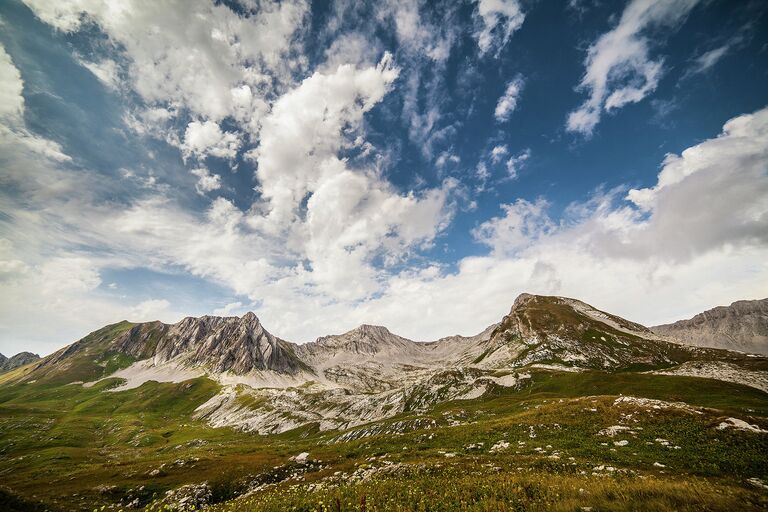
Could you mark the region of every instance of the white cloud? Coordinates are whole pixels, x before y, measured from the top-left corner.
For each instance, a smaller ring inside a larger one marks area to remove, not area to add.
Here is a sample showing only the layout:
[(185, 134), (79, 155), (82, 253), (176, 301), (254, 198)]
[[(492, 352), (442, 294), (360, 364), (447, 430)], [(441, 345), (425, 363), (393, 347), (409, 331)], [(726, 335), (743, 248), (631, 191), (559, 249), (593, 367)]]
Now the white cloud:
[(504, 211), (504, 216), (494, 218), (481, 224), (472, 232), (476, 239), (492, 248), (492, 253), (496, 255), (512, 255), (536, 242), (541, 237), (554, 230), (554, 225), (547, 215), (548, 202), (541, 198), (532, 203), (521, 198), (512, 204), (505, 204), (501, 206)]
[(18, 122), (23, 114), (25, 102), (22, 94), (23, 88), (23, 84), (20, 73), (13, 63), (10, 56), (1, 45), (0, 47), (0, 120)]
[(342, 65), (352, 65), (356, 67), (368, 67), (375, 64), (377, 60), (382, 53), (378, 41), (373, 41), (363, 33), (357, 32), (343, 34), (336, 38), (325, 51), (325, 60), (319, 71), (332, 72)]
[(189, 123), (185, 132), (184, 140), (181, 146), (183, 153), (187, 156), (193, 155), (199, 158), (203, 158), (208, 155), (221, 158), (234, 159), (241, 145), (241, 142), (237, 133), (231, 132), (223, 132), (217, 122), (208, 120), (204, 122), (194, 121)]
[(236, 312), (240, 312), (244, 307), (243, 303), (238, 301), (238, 302), (229, 303), (224, 306), (213, 311), (213, 315), (220, 316), (232, 316)]
[(686, 72), (683, 78), (687, 78), (699, 74), (707, 72), (729, 54), (745, 44), (751, 37), (751, 33), (754, 29), (753, 22), (749, 22), (744, 25), (731, 37), (722, 44), (710, 49), (696, 57), (692, 64)]
[(516, 179), (520, 170), (525, 164), (529, 160), (531, 153), (530, 149), (526, 149), (517, 155), (511, 157), (507, 160), (506, 165), (507, 175), (509, 179)]
[(101, 284), (99, 272), (88, 259), (80, 257), (59, 257), (47, 261), (38, 270), (43, 295), (56, 298), (69, 292), (86, 292), (94, 289)]
[(198, 168), (191, 170), (191, 173), (199, 178), (196, 187), (198, 192), (202, 194), (208, 192), (220, 189), (221, 187), (221, 177), (216, 174), (212, 174), (205, 168)]
[(474, 33), (480, 52), (484, 54), (494, 49), (497, 55), (507, 43), (514, 32), (518, 30), (523, 24), (525, 17), (518, 0), (477, 0), (478, 27)]
[[(61, 162), (72, 160), (69, 156), (64, 154), (60, 145), (50, 140), (38, 136), (30, 132), (25, 126), (23, 116), (25, 108), (25, 101), (22, 93), (24, 85), (19, 71), (15, 66), (10, 56), (0, 44), (0, 144), (14, 146), (17, 151), (23, 149), (24, 151)], [(4, 171), (11, 172), (10, 165), (6, 162)]]
[(491, 161), (494, 163), (499, 163), (509, 152), (509, 148), (505, 145), (497, 145), (492, 148), (491, 153)]
[(167, 316), (171, 307), (171, 303), (167, 300), (163, 299), (150, 299), (141, 302), (128, 309), (128, 319), (135, 322), (140, 322), (153, 321), (163, 317)]
[(632, 0), (625, 8), (618, 23), (613, 29), (599, 37), (588, 49), (585, 64), (586, 69), (577, 89), (589, 92), (589, 98), (577, 109), (568, 115), (566, 126), (569, 131), (591, 135), (603, 112), (609, 112), (630, 103), (639, 102), (656, 89), (663, 70), (663, 60), (650, 58), (651, 40), (647, 32), (661, 28), (676, 28), (699, 0)]
[(309, 7), (305, 2), (297, 0), (275, 3), (262, 3), (259, 13), (242, 16), (222, 4), (201, 0), (182, 0), (146, 3), (139, 0), (127, 0), (115, 3), (105, 0), (78, 0), (70, 2), (50, 2), (46, 0), (25, 0), (26, 4), (45, 22), (63, 31), (70, 32), (81, 30), (84, 20), (94, 21), (117, 46), (124, 49), (128, 62), (128, 75), (132, 86), (148, 105), (185, 107), (198, 116), (215, 121), (234, 115), (243, 122), (264, 112), (262, 101), (243, 106), (240, 86), (247, 85), (252, 91), (271, 92), (273, 86), (290, 81), (290, 70), (300, 64), (289, 57), (290, 44), (302, 28)]
[(495, 118), (499, 122), (503, 122), (508, 120), (513, 112), (517, 108), (518, 100), (524, 86), (524, 82), (523, 77), (519, 76), (507, 83), (507, 85), (504, 93), (498, 100), (494, 113)]
[(115, 61), (110, 59), (105, 59), (98, 62), (91, 62), (80, 59), (80, 63), (102, 82), (110, 88), (115, 90), (119, 88), (120, 82), (119, 71), (119, 67)]
[(442, 170), (449, 164), (457, 164), (461, 162), (461, 160), (459, 156), (452, 152), (452, 149), (443, 152), (439, 155), (435, 161), (435, 165), (438, 169)]
[(350, 65), (339, 66), (332, 74), (315, 73), (275, 102), (272, 112), (264, 119), (259, 147), (249, 155), (258, 162), (257, 176), (263, 201), (260, 207), (267, 211), (265, 218), (253, 220), (268, 231), (284, 228), (294, 221), (300, 204), (307, 194), (313, 192), (326, 178), (340, 170), (340, 166), (331, 163), (342, 148), (351, 146), (355, 139), (344, 134), (358, 131), (364, 114), (383, 98), (400, 72), (392, 64), (392, 58), (388, 53), (378, 65), (360, 69)]

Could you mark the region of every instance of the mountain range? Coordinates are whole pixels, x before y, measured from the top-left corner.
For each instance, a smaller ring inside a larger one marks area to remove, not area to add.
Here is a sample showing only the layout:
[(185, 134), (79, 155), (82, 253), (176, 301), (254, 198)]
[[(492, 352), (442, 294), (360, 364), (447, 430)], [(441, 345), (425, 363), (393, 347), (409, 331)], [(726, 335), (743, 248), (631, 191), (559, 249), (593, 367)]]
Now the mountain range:
[[(761, 387), (761, 375), (750, 371), (747, 354), (684, 344), (664, 335), (668, 331), (659, 327), (653, 330), (571, 298), (522, 294), (515, 300), (508, 315), (473, 337), (453, 336), (421, 343), (396, 335), (383, 326), (364, 325), (343, 334), (326, 336), (300, 346), (271, 335), (252, 312), (240, 317), (188, 317), (175, 324), (121, 322), (103, 328), (66, 347), (9, 375), (14, 381), (91, 385), (104, 379), (120, 379), (114, 390), (133, 389), (148, 381), (179, 382), (205, 375), (221, 384), (221, 391), (194, 411), (213, 426), (229, 426), (265, 434), (282, 432), (313, 423), (321, 430), (344, 429), (454, 399), (480, 396), (496, 387), (517, 387), (528, 377), (520, 368), (549, 368), (564, 371), (651, 371), (719, 378)], [(739, 308), (721, 316), (733, 323), (742, 311), (752, 316), (754, 308)]]

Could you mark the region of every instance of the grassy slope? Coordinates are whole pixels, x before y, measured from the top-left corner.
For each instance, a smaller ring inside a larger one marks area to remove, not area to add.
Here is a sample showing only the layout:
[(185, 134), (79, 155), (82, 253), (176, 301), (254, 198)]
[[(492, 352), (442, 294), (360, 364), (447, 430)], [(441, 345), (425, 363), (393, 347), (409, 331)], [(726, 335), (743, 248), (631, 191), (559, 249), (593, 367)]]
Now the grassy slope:
[[(429, 413), (437, 428), (366, 437), (352, 442), (326, 444), (339, 433), (317, 433), (310, 427), (275, 436), (265, 437), (209, 427), (189, 418), (192, 410), (219, 390), (214, 382), (201, 378), (178, 384), (148, 383), (135, 390), (104, 392), (115, 381), (105, 381), (90, 389), (41, 383), (0, 386), (0, 483), (0, 509), (34, 511), (38, 500), (52, 510), (83, 510), (132, 498), (148, 504), (153, 496), (187, 483), (210, 482), (220, 511), (282, 510), (478, 510), (577, 509), (587, 505), (602, 510), (630, 508), (668, 510), (699, 509), (728, 510), (767, 507), (766, 495), (744, 483), (747, 478), (757, 477), (768, 481), (768, 435), (714, 429), (725, 416), (735, 416), (768, 428), (768, 395), (751, 388), (709, 380), (624, 373), (623, 374), (535, 372), (532, 384), (518, 392), (496, 387), (481, 399), (440, 404)], [(619, 393), (695, 404), (720, 410), (694, 414), (671, 410), (636, 411), (632, 406), (614, 406), (614, 399)], [(386, 461), (403, 464), (392, 474), (357, 482), (347, 476)], [(277, 481), (298, 470), (307, 472), (244, 498), (227, 500), (253, 482)], [(636, 428), (636, 434), (609, 438), (595, 435), (600, 429), (621, 423)], [(322, 463), (304, 467), (288, 464), (289, 457), (305, 450)], [(510, 443), (509, 450), (490, 454), (489, 448), (502, 439)], [(406, 415), (381, 422), (388, 425), (417, 417)], [(662, 437), (681, 449), (668, 448), (655, 441)], [(310, 492), (308, 485), (322, 480), (324, 488)], [(628, 439), (628, 446), (613, 447), (613, 440)], [(618, 471), (592, 470), (601, 465), (615, 467)], [(481, 442), (480, 449), (467, 448)], [(448, 459), (443, 452), (457, 454)]]

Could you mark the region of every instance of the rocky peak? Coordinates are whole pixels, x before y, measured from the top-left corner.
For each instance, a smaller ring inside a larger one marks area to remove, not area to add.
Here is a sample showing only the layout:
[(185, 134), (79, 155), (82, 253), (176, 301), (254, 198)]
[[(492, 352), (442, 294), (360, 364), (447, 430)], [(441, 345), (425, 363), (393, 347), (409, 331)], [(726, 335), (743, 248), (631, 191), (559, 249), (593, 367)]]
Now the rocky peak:
[(244, 322), (253, 324), (254, 323), (258, 324), (260, 323), (258, 317), (253, 312), (249, 311), (242, 316), (241, 320)]
[(366, 324), (361, 324), (361, 325), (345, 334), (350, 335), (354, 335), (382, 340), (386, 340), (394, 336), (386, 327), (382, 326)]
[(314, 361), (323, 360), (329, 357), (344, 353), (350, 356), (375, 356), (379, 354), (398, 354), (406, 358), (418, 352), (417, 343), (392, 333), (386, 327), (367, 324), (363, 324), (343, 334), (323, 336), (319, 338), (314, 342), (297, 347), (301, 354), (305, 354)]
[(169, 327), (167, 335), (158, 344), (154, 357), (155, 363), (163, 363), (177, 358), (190, 364), (208, 367), (215, 372), (230, 371), (234, 373), (241, 374), (256, 370), (272, 370), (283, 373), (295, 373), (305, 367), (295, 356), (291, 344), (277, 338), (266, 331), (254, 313), (249, 312), (241, 317), (227, 317), (205, 316), (199, 318), (189, 317)]
[(536, 300), (539, 296), (527, 293), (520, 293), (514, 301), (511, 310), (511, 312), (523, 307), (530, 302)]
[(40, 359), (39, 355), (29, 352), (21, 352), (9, 358), (1, 354), (0, 355), (0, 372), (4, 372), (12, 370), (18, 367), (23, 366)]
[(646, 327), (600, 310), (582, 301), (565, 297), (522, 294), (515, 301), (510, 311), (493, 332), (487, 346), (487, 353), (506, 354), (512, 365), (526, 364), (538, 361), (558, 361), (585, 367), (608, 369), (616, 369), (639, 364), (653, 366), (672, 363), (671, 357), (686, 359), (690, 355), (678, 347), (664, 341)]

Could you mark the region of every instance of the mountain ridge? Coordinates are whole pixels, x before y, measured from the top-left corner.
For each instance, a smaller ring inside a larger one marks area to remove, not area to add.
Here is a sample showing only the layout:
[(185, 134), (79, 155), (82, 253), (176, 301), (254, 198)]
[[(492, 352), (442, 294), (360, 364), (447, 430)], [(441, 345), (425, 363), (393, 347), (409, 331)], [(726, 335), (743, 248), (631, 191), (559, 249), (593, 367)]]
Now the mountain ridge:
[(686, 344), (707, 347), (720, 348), (768, 355), (768, 298), (756, 300), (737, 300), (728, 306), (718, 306), (700, 313), (688, 319), (680, 320), (672, 323), (650, 327), (654, 332)]
[[(556, 359), (568, 364), (581, 363), (591, 367), (608, 368), (645, 361), (657, 364), (668, 364), (684, 362), (648, 352), (650, 345), (659, 345), (665, 351), (688, 351), (692, 349), (639, 324), (597, 309), (577, 299), (523, 293), (516, 298), (507, 315), (474, 336), (453, 335), (430, 341), (416, 341), (394, 334), (385, 326), (364, 324), (341, 334), (321, 336), (312, 342), (299, 344), (281, 339), (268, 332), (253, 311), (240, 316), (219, 317), (215, 316), (187, 317), (172, 325), (158, 321), (135, 323), (124, 321), (104, 327), (40, 360), (36, 368), (53, 367), (80, 353), (88, 354), (92, 348), (124, 355), (136, 361), (149, 359), (154, 366), (172, 363), (201, 368), (214, 373), (228, 372), (239, 375), (262, 371), (293, 375), (301, 373), (318, 374), (316, 366), (340, 359), (351, 364), (369, 360), (383, 364), (393, 362), (429, 365), (438, 363), (490, 365), (508, 364), (517, 365)], [(587, 349), (594, 351), (592, 363), (586, 353)], [(644, 346), (633, 346), (641, 339)]]

